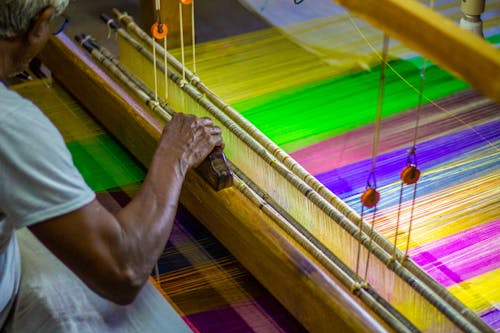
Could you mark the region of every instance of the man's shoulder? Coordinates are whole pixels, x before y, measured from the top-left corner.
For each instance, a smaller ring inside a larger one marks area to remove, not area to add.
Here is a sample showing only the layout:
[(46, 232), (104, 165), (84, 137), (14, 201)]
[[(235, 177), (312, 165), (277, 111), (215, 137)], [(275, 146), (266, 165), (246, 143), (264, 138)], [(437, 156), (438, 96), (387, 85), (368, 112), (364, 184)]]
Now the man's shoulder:
[(34, 104), (29, 100), (25, 98), (13, 90), (0, 88), (0, 136), (4, 136), (4, 139), (11, 138), (22, 135), (27, 135), (30, 137), (37, 138), (37, 135), (46, 139), (50, 137), (55, 137), (59, 140), (60, 134), (48, 117)]
[[(38, 114), (42, 114), (42, 112), (30, 101), (22, 96), (17, 92), (7, 88), (0, 87), (0, 118), (6, 119), (19, 118), (23, 118), (32, 119), (33, 113)], [(24, 112), (18, 112), (18, 110), (24, 110)]]
[[(3, 101), (8, 102), (6, 103), (13, 102), (26, 101), (26, 99), (19, 94), (19, 93), (14, 90), (10, 89), (4, 85), (0, 85), (0, 99)], [(9, 105), (6, 106), (10, 106), (10, 103)], [(2, 107), (4, 106), (3, 104)]]

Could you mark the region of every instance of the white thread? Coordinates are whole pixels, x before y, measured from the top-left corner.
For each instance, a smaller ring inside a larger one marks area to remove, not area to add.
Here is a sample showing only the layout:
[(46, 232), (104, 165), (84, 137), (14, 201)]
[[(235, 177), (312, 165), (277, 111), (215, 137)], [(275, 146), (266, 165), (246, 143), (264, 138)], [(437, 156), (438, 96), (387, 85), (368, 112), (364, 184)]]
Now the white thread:
[(168, 70), (167, 51), (167, 38), (165, 35), (164, 42), (164, 76), (165, 94), (165, 103), (168, 103)]
[(155, 102), (158, 103), (158, 94), (157, 75), (157, 68), (156, 61), (157, 63), (156, 50), (156, 41), (154, 37), (153, 40), (153, 63), (154, 81), (154, 88), (155, 98)]
[(192, 0), (192, 13), (191, 17), (192, 23), (192, 48), (193, 66), (193, 75), (196, 75), (196, 69), (195, 44), (195, 23), (194, 4), (194, 0)]
[(108, 32), (107, 35), (107, 39), (110, 39), (111, 38), (112, 30), (111, 25), (113, 22), (112, 18), (111, 20), (110, 18), (106, 23), (107, 28)]
[(182, 5), (179, 1), (180, 26), (180, 30), (181, 48), (181, 52), (182, 72), (182, 82), (183, 80), (181, 87), (185, 84), (185, 56), (184, 47), (183, 28), (183, 17), (182, 19), (183, 13), (182, 9)]
[(86, 35), (80, 42), (80, 43), (83, 47), (83, 43), (84, 45), (91, 37), (90, 35)]

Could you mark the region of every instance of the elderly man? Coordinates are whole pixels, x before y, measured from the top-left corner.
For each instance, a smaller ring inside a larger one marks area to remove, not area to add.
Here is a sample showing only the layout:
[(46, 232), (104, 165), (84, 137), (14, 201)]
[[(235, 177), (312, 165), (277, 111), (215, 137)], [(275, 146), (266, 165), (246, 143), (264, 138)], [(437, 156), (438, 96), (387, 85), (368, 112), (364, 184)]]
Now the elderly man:
[[(196, 166), (217, 146), (223, 146), (220, 129), (209, 120), (181, 114), (176, 115), (164, 130), (143, 186), (130, 204), (113, 216), (99, 203), (74, 166), (70, 155), (59, 133), (37, 107), (7, 88), (5, 81), (10, 76), (22, 71), (43, 46), (56, 27), (51, 27), (53, 19), (64, 10), (69, 0), (0, 0), (0, 122), (0, 331), (31, 332), (37, 330), (49, 332), (88, 331), (152, 332), (189, 331), (187, 327), (148, 281), (148, 277), (170, 234), (183, 181), (188, 170)], [(44, 247), (26, 239), (27, 252), (31, 266), (21, 265), (21, 251), (24, 259), (23, 244), (19, 247), (15, 231), (27, 226), (40, 242), (62, 262), (51, 262)], [(24, 280), (34, 281), (36, 286), (23, 286)], [(45, 301), (47, 309), (39, 307)], [(52, 277), (58, 281), (51, 281), (46, 277)]]

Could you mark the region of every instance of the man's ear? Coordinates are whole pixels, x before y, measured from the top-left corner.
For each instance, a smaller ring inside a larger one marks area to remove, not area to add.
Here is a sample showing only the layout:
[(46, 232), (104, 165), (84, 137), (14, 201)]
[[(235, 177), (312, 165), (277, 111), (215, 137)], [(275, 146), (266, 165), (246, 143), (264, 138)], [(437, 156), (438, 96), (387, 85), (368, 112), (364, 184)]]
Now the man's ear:
[(29, 30), (27, 34), (29, 42), (38, 42), (41, 38), (45, 39), (48, 34), (50, 34), (50, 22), (55, 13), (55, 7), (49, 6), (43, 9), (32, 19), (32, 23)]

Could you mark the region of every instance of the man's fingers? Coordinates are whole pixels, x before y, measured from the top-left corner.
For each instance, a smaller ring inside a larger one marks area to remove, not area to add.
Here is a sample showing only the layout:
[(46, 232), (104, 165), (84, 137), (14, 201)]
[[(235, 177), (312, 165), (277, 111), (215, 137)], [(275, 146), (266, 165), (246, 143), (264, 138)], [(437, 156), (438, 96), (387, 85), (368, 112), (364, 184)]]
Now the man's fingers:
[(210, 129), (212, 135), (217, 135), (222, 134), (222, 129), (220, 127), (216, 126), (212, 126)]

